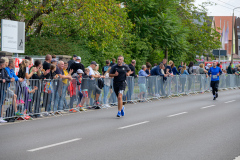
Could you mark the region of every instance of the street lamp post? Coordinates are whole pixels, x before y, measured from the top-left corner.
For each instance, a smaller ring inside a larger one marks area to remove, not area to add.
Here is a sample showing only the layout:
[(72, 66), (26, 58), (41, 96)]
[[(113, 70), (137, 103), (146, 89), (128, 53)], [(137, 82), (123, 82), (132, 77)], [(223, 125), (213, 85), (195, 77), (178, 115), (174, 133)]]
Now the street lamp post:
[(231, 62), (233, 65), (233, 46), (234, 48), (233, 44), (233, 40), (234, 34), (233, 35), (234, 31), (233, 33), (234, 29), (234, 10), (240, 8), (240, 7), (237, 7), (233, 9), (233, 13), (232, 24), (232, 47), (231, 58)]

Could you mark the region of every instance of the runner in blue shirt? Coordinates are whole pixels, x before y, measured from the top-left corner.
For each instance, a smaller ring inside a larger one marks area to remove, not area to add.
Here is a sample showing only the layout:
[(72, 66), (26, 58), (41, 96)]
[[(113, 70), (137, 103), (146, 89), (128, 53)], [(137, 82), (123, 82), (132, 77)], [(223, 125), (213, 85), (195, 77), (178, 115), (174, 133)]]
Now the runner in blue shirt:
[(218, 98), (218, 93), (219, 79), (219, 75), (222, 74), (222, 70), (218, 67), (217, 68), (216, 62), (213, 62), (213, 67), (210, 68), (208, 72), (208, 74), (211, 78), (211, 84), (213, 96), (213, 100), (217, 100), (215, 99)]

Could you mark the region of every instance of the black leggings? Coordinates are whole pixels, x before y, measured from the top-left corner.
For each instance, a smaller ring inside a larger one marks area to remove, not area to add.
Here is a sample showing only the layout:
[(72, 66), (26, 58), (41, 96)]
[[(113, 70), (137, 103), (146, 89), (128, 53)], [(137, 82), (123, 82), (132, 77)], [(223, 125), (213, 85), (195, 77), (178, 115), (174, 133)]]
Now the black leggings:
[(216, 92), (218, 92), (219, 81), (211, 81), (212, 93), (214, 96)]

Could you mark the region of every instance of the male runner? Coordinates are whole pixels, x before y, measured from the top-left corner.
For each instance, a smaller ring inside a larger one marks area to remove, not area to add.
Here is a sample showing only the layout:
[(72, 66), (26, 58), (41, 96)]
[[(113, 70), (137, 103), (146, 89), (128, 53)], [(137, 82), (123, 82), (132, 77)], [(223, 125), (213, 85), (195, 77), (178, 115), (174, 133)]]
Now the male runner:
[(117, 64), (113, 65), (110, 71), (109, 75), (110, 77), (114, 77), (113, 84), (114, 90), (118, 98), (118, 110), (117, 117), (125, 116), (124, 115), (124, 107), (121, 106), (123, 105), (122, 98), (123, 94), (126, 87), (126, 77), (130, 75), (131, 73), (131, 71), (128, 65), (123, 64), (124, 57), (123, 56), (119, 56), (117, 62)]
[(208, 72), (208, 74), (211, 78), (211, 84), (213, 96), (213, 100), (217, 100), (215, 99), (218, 98), (218, 93), (219, 79), (219, 75), (222, 74), (222, 70), (218, 67), (217, 68), (216, 62), (213, 62), (213, 67), (210, 68)]

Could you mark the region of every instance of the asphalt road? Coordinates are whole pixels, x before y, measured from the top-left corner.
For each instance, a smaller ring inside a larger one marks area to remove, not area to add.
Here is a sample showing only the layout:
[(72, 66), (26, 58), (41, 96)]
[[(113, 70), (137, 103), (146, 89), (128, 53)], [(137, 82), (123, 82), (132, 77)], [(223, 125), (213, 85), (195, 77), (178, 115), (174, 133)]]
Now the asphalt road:
[(0, 125), (0, 160), (81, 160), (120, 160), (124, 159), (133, 160), (232, 160), (240, 155), (240, 90), (221, 91), (217, 100), (213, 101), (210, 93), (184, 97), (180, 97), (147, 103), (142, 103), (126, 105), (126, 115), (120, 118), (116, 118), (117, 109), (115, 107), (108, 109), (97, 110), (80, 113), (74, 113), (62, 116), (32, 120), (32, 121)]

